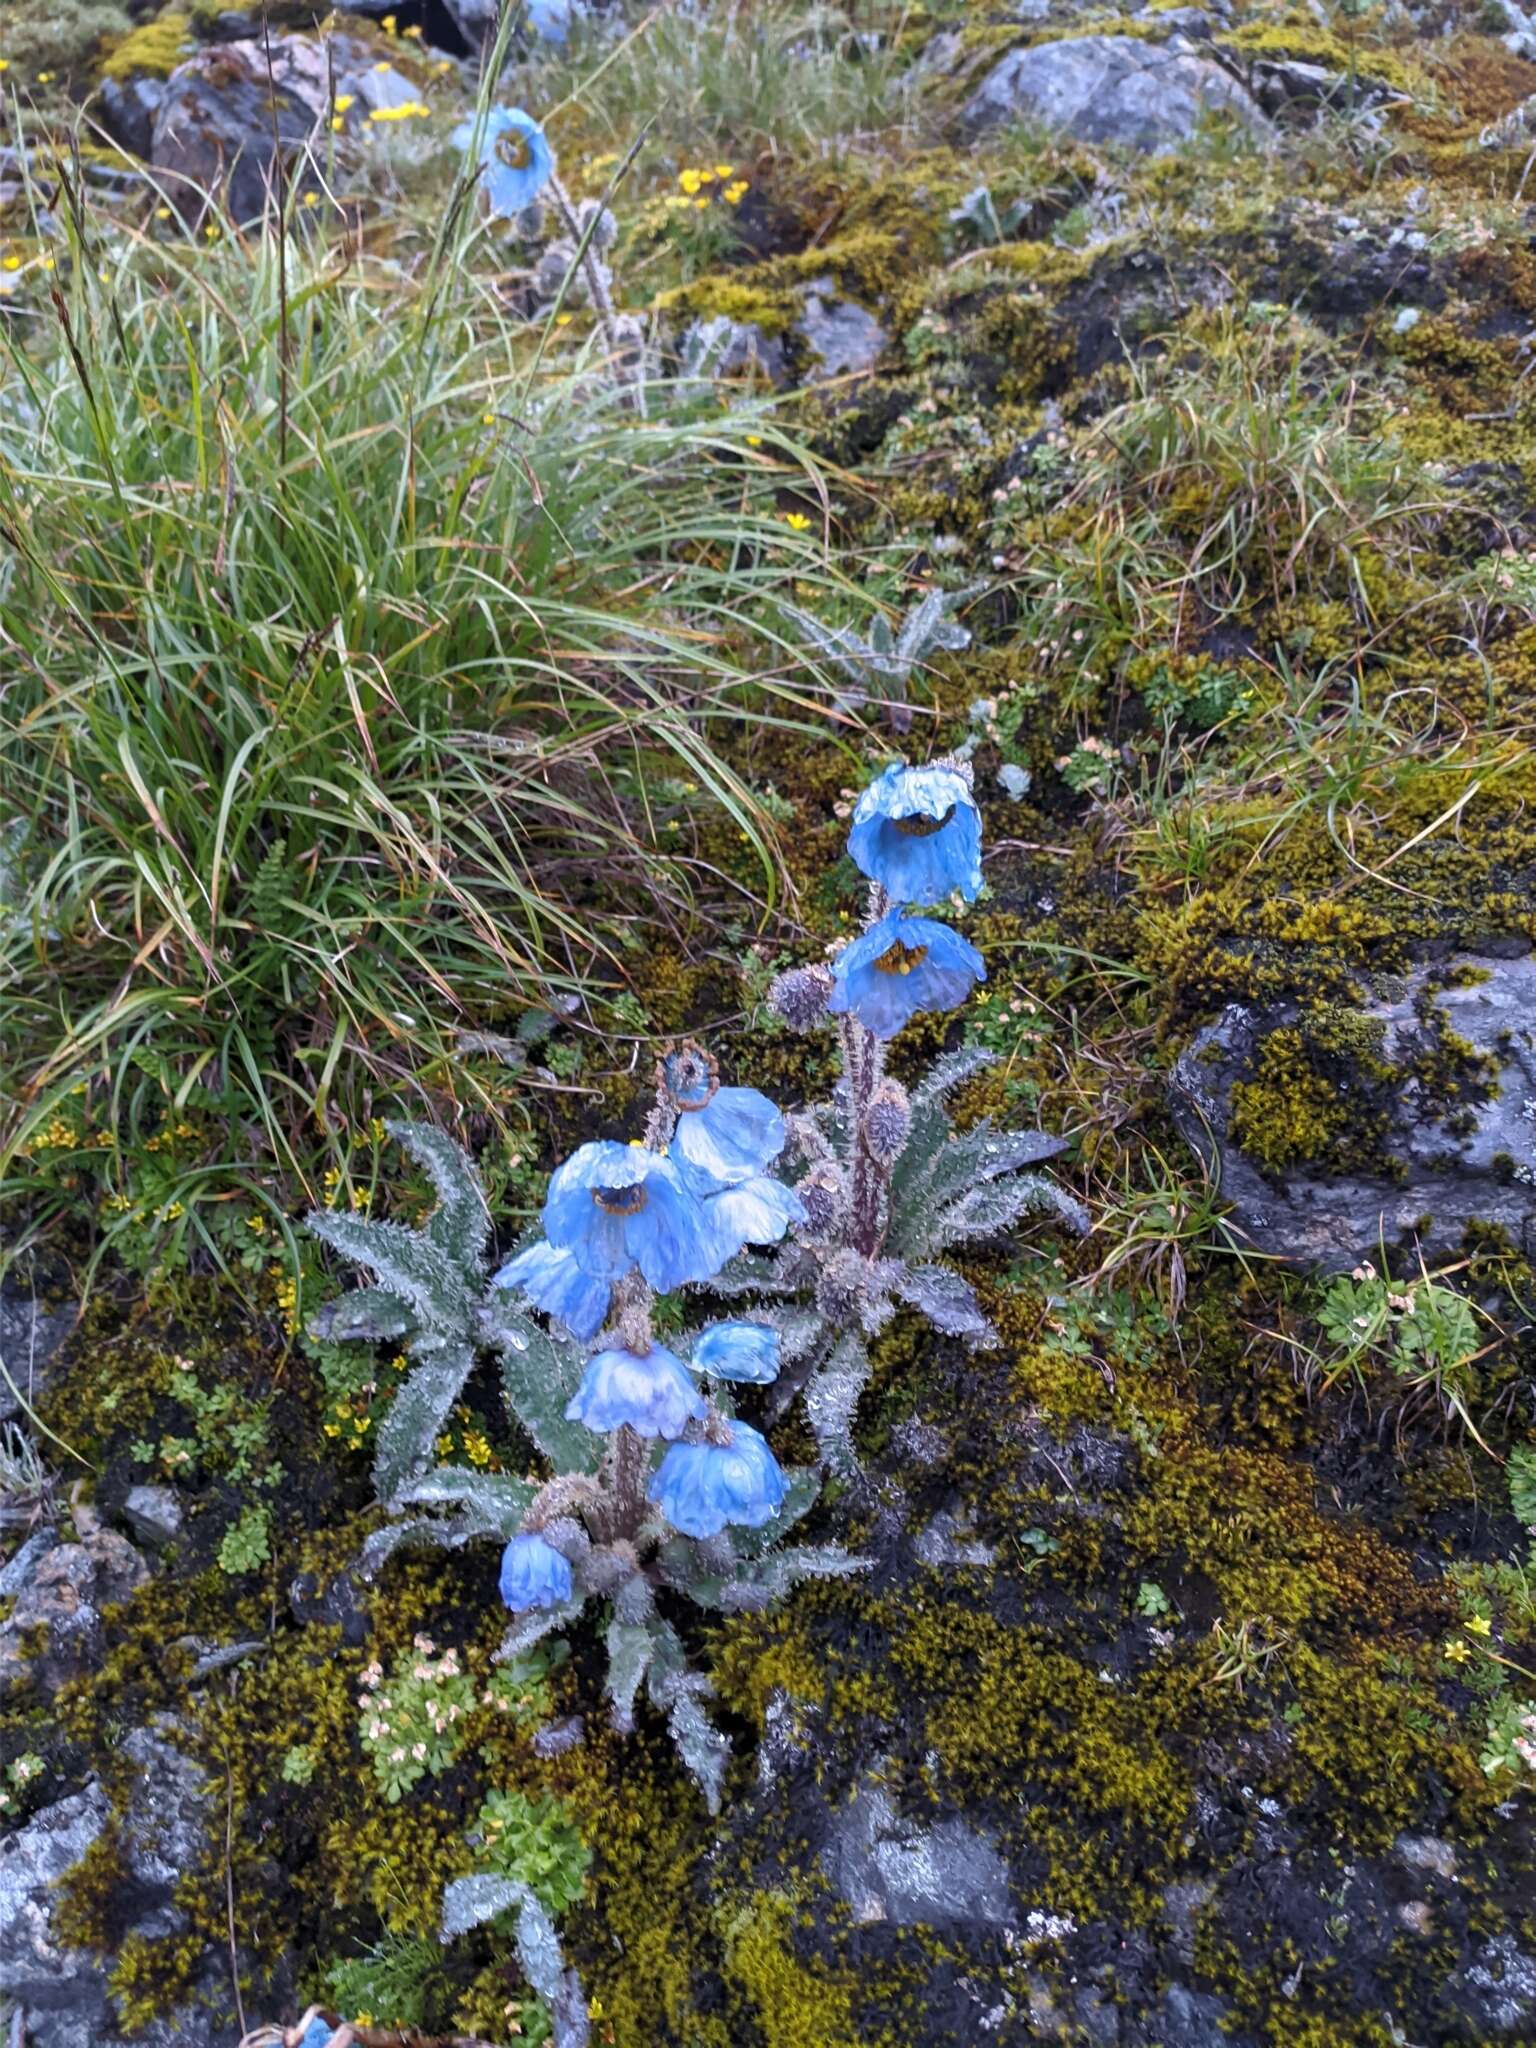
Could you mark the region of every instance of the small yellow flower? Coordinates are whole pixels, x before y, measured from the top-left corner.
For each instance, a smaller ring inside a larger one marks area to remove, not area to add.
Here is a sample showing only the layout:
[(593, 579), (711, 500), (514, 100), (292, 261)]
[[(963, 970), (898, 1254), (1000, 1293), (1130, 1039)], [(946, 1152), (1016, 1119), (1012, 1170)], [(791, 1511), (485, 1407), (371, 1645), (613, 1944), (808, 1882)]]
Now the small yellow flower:
[(726, 164), (715, 164), (714, 169), (714, 176), (723, 181), (731, 178), (733, 174), (733, 166)]
[(402, 31), (403, 36), (408, 39), (421, 40), (423, 32), (419, 25), (413, 24)]
[(746, 443), (749, 447), (758, 448), (763, 445), (761, 436), (750, 434), (746, 436)]
[(217, 223), (210, 222), (204, 226), (204, 237), (210, 241), (218, 238), (220, 231)]
[(344, 127), (344, 121), (341, 115), (334, 115), (330, 121), (330, 127), (333, 132), (341, 132)]
[(678, 182), (683, 192), (691, 197), (699, 192), (702, 181), (702, 175), (697, 169), (687, 168), (679, 173)]
[(323, 1433), (329, 1438), (337, 1438), (340, 1434), (340, 1425), (333, 1423), (327, 1423), (323, 1425)]
[(738, 205), (749, 189), (748, 180), (739, 180), (724, 187), (723, 195), (727, 202), (733, 206)]
[(693, 207), (698, 210), (707, 210), (709, 203), (707, 196), (701, 196), (693, 199)]
[(812, 522), (810, 517), (802, 512), (792, 511), (782, 515), (785, 523), (796, 532), (805, 532), (811, 527)]
[(55, 74), (51, 70), (38, 72), (37, 79), (39, 83), (44, 83), (51, 82)]
[(397, 16), (393, 13), (388, 13), (383, 16), (380, 24), (383, 31), (387, 36), (393, 37), (397, 31)]
[(154, 212), (154, 217), (158, 220), (169, 220), (171, 217), (171, 209), (167, 206), (158, 206)]
[(356, 95), (349, 93), (344, 93), (336, 96), (333, 105), (335, 112), (344, 114), (355, 102)]
[(362, 1211), (369, 1208), (371, 1201), (371, 1190), (365, 1187), (360, 1187), (352, 1189), (350, 1199), (352, 1208), (356, 1211)]
[(696, 174), (700, 184), (705, 185), (716, 182), (716, 175), (715, 171), (706, 167), (698, 170)]
[(1466, 1662), (1473, 1653), (1470, 1645), (1460, 1638), (1454, 1638), (1445, 1645), (1442, 1653), (1446, 1661), (1458, 1664)]
[(1484, 1638), (1490, 1638), (1492, 1631), (1491, 1622), (1488, 1617), (1481, 1615), (1475, 1615), (1464, 1624), (1469, 1634)]
[(304, 207), (313, 208), (317, 206), (319, 202), (319, 195), (313, 191), (305, 192), (303, 200)]
[(555, 324), (559, 327), (564, 327), (570, 324), (573, 316), (567, 312), (562, 312), (556, 316)]
[(14, 272), (20, 268), (21, 259), (14, 255), (7, 255), (3, 260), (3, 268), (9, 272)]
[(0, 74), (2, 74), (10, 68), (10, 60), (0, 59)]
[(380, 60), (375, 63), (372, 68), (377, 73), (384, 73), (389, 71), (393, 68), (388, 60)]

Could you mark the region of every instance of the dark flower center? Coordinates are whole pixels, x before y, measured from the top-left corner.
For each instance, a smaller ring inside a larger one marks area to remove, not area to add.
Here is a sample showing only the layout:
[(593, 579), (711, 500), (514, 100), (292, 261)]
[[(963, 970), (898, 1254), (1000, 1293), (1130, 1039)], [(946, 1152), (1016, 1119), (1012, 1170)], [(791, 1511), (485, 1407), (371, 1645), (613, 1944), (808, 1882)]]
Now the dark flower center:
[(630, 1185), (619, 1187), (596, 1186), (592, 1191), (595, 1204), (607, 1215), (626, 1217), (639, 1214), (646, 1206), (648, 1194), (644, 1181), (638, 1181)]
[(905, 836), (920, 838), (930, 837), (942, 831), (951, 821), (955, 814), (956, 807), (953, 803), (938, 817), (920, 813), (894, 818), (892, 822), (896, 830)]
[(498, 137), (494, 146), (494, 152), (500, 162), (510, 168), (520, 170), (528, 167), (531, 161), (532, 152), (528, 137), (513, 130)]
[(903, 975), (908, 974), (926, 958), (929, 948), (925, 945), (908, 946), (898, 938), (872, 963), (881, 973)]

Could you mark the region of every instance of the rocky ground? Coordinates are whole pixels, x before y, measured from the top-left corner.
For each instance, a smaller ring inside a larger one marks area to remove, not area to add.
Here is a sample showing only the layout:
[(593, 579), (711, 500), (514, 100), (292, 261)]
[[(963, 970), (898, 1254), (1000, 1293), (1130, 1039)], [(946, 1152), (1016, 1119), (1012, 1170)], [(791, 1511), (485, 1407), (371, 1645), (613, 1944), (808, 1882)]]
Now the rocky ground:
[[(723, 1817), (712, 1821), (658, 1725), (606, 1726), (594, 1643), (522, 1673), (515, 1710), (487, 1705), (501, 1627), (493, 1549), (358, 1567), (374, 1511), (367, 1460), (394, 1368), (301, 1335), (337, 1275), (279, 1229), (304, 1189), (251, 1123), (251, 1183), (203, 1244), (176, 1235), (155, 1163), (99, 1174), (80, 1126), (32, 1125), (3, 1194), (0, 1358), (0, 2001), (31, 2048), (223, 2047), (318, 2000), (353, 2017), (501, 2043), (550, 2033), (505, 1938), (437, 1941), (442, 1884), (472, 1866), (491, 1794), (516, 1793), (532, 1856), (573, 1871), (560, 1929), (589, 2001), (590, 2039), (624, 2048), (832, 2048), (1050, 2041), (1172, 2048), (1536, 2043), (1536, 1567), (1536, 379), (1536, 21), (1509, 5), (934, 5), (528, 11), (501, 95), (546, 117), (573, 195), (616, 193), (615, 293), (681, 404), (758, 405), (804, 440), (773, 511), (845, 579), (808, 568), (775, 632), (719, 618), (699, 643), (751, 638), (754, 675), (811, 674), (781, 718), (711, 734), (777, 820), (781, 894), (769, 911), (735, 817), (657, 779), (650, 810), (616, 770), (613, 804), (693, 846), (704, 894), (687, 914), (658, 892), (596, 1041), (575, 1001), (508, 1019), (476, 1101), (430, 1064), (392, 1075), (479, 1146), (509, 1210), (535, 1205), (552, 1160), (634, 1104), (641, 1042), (710, 1028), (734, 1077), (801, 1101), (824, 1077), (760, 1007), (766, 971), (836, 935), (858, 893), (841, 853), (849, 796), (893, 742), (833, 650), (793, 622), (863, 589), (892, 616), (937, 581), (973, 636), (902, 681), (906, 748), (968, 751), (988, 824), (988, 892), (972, 925), (993, 975), (961, 1032), (1001, 1056), (965, 1106), (1057, 1130), (1095, 1229), (1081, 1244), (1039, 1224), (967, 1264), (1003, 1344), (975, 1355), (899, 1320), (880, 1340), (858, 1427), (867, 1478), (815, 1512), (871, 1569), (694, 1630), (737, 1755)], [(6, 11), (0, 298), (16, 361), (44, 355), (56, 281), (81, 279), (84, 217), (132, 262), (259, 260), (275, 165), (292, 217), (379, 295), (418, 289), (491, 17), (473, 0), (348, 15), (72, 5)], [(444, 1650), (471, 1676), (470, 1736), (393, 1796), (361, 1736), (381, 1674), (433, 1695)], [(590, 308), (552, 312), (539, 275), (550, 226), (483, 259), (497, 305), (560, 353), (591, 334)], [(454, 1417), (442, 1455), (478, 1470), (525, 1467), (488, 1372)], [(194, 1181), (229, 1128), (181, 1093), (156, 1129)], [(1, 443), (8, 545), (47, 494)], [(421, 1198), (375, 1140), (369, 1199), (407, 1215)], [(588, 921), (636, 914), (620, 869), (578, 899)], [(900, 1042), (912, 1074), (942, 1041), (944, 1019)]]

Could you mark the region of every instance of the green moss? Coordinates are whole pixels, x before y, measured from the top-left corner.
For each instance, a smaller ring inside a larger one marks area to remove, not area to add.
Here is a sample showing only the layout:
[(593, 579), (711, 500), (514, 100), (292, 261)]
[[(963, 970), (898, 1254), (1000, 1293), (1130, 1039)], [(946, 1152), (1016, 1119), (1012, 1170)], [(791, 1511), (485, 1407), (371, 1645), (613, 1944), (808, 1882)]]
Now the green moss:
[[(795, 1954), (792, 1936), (798, 1913), (789, 1898), (770, 1894), (757, 1902), (724, 1935), (729, 1970), (748, 1996), (764, 2040), (777, 2048), (874, 2048), (857, 2024), (851, 1983), (836, 1973), (808, 1965)], [(807, 1924), (814, 1924), (814, 1916), (806, 1914)]]
[(192, 41), (191, 20), (186, 13), (173, 8), (138, 26), (111, 46), (100, 68), (102, 77), (122, 80), (138, 75), (167, 77), (184, 58)]

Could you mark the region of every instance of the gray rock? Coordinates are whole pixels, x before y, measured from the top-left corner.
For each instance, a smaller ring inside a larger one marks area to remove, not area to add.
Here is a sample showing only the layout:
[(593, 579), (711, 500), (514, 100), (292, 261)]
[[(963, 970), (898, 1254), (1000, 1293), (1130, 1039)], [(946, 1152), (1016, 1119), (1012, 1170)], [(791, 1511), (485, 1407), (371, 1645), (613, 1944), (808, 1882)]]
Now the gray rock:
[[(1231, 1135), (1232, 1095), (1272, 1030), (1293, 1025), (1303, 1013), (1289, 1004), (1261, 1010), (1231, 1004), (1216, 1022), (1200, 1031), (1175, 1064), (1171, 1087), (1172, 1114), (1183, 1135), (1218, 1170), (1231, 1221), (1259, 1252), (1332, 1270), (1347, 1270), (1385, 1246), (1419, 1245), (1430, 1260), (1452, 1253), (1471, 1220), (1500, 1226), (1528, 1251), (1536, 1248), (1536, 953), (1509, 959), (1478, 956), (1456, 963), (1484, 971), (1485, 980), (1429, 996), (1428, 982), (1445, 971), (1424, 966), (1361, 1009), (1381, 1030), (1381, 1059), (1396, 1072), (1384, 1149), (1397, 1168), (1397, 1177), (1323, 1176), (1299, 1168), (1267, 1173), (1244, 1154)], [(1446, 1030), (1489, 1058), (1497, 1078), (1489, 1100), (1458, 1104), (1455, 1121), (1413, 1069)]]
[(416, 99), (418, 91), (393, 69), (375, 70), (372, 48), (349, 36), (311, 37), (293, 34), (274, 37), (269, 54), (263, 41), (251, 37), (204, 48), (170, 75), (154, 114), (150, 158), (184, 219), (199, 221), (215, 198), (239, 225), (259, 220), (268, 209), (279, 154), (284, 176), (302, 176), (305, 145), (320, 135), (329, 115), (333, 79), (337, 97), (350, 93), (363, 111)]
[[(53, 1895), (60, 1880), (98, 1838), (107, 1824), (111, 1801), (94, 1779), (81, 1791), (36, 1814), (22, 1830), (0, 1841), (0, 1999), (22, 2015), (28, 2048), (128, 2048), (106, 1989), (111, 1963), (64, 1947), (55, 1940), (52, 1923)], [(131, 1731), (122, 1747), (135, 1775), (126, 1807), (119, 1816), (126, 1931), (150, 1939), (185, 1932), (187, 1919), (174, 1900), (176, 1886), (204, 1853), (210, 1804), (203, 1774), (161, 1731), (146, 1727)], [(228, 2048), (239, 2029), (218, 2017), (229, 1960), (212, 1947), (200, 1981), (207, 2003), (183, 2007), (133, 2034), (131, 2048)]]
[[(1451, 1979), (1449, 1987), (1454, 1998), (1484, 2030), (1507, 2035), (1536, 2013), (1536, 1960), (1519, 1948), (1511, 1934), (1496, 1936)], [(1478, 2037), (1486, 2040), (1486, 2031)]]
[(1269, 123), (1249, 94), (1223, 68), (1201, 56), (1134, 37), (1108, 35), (1070, 38), (1010, 51), (985, 77), (962, 111), (963, 124), (973, 133), (1028, 119), (1082, 141), (1156, 154), (1188, 142), (1205, 114), (1225, 112), (1258, 136), (1269, 133)]
[(52, 1894), (58, 1882), (100, 1835), (109, 1813), (105, 1791), (94, 1782), (85, 1789), (36, 1814), (21, 1831), (0, 1839), (0, 1998), (25, 2016), (26, 2038), (36, 2048), (94, 2048), (112, 2032), (104, 1975), (54, 1941), (51, 1922)]
[(900, 1818), (886, 1792), (877, 1782), (863, 1785), (835, 1817), (820, 1857), (830, 1883), (860, 1921), (888, 1921), (898, 1925), (984, 1924), (1011, 1927), (1013, 1918), (1007, 1865), (989, 1839), (957, 1816), (928, 1827)]
[(155, 114), (165, 94), (165, 81), (150, 76), (140, 75), (125, 79), (107, 78), (102, 85), (95, 105), (102, 125), (121, 148), (131, 154), (146, 160), (151, 156)]
[(0, 1291), (0, 1421), (10, 1420), (22, 1412), (22, 1401), (31, 1407), (46, 1389), (47, 1369), (74, 1325), (77, 1312), (73, 1305), (45, 1311), (29, 1289), (7, 1282)]
[(803, 312), (794, 327), (828, 376), (867, 372), (873, 368), (887, 345), (887, 334), (880, 321), (864, 307), (838, 295), (833, 280), (821, 277), (803, 288)]
[(0, 1599), (14, 1600), (28, 1582), (44, 1555), (58, 1544), (58, 1533), (52, 1526), (45, 1526), (34, 1531), (0, 1570)]
[(184, 1525), (185, 1513), (180, 1495), (170, 1486), (154, 1484), (139, 1484), (130, 1489), (124, 1502), (123, 1515), (136, 1540), (153, 1549), (163, 1549), (178, 1539)]
[(1181, 6), (1157, 11), (1141, 10), (1135, 18), (1156, 26), (1161, 34), (1168, 36), (1181, 35), (1193, 41), (1209, 41), (1215, 36), (1217, 24), (1211, 13), (1202, 8), (1194, 6)]
[(1350, 77), (1313, 62), (1287, 58), (1257, 60), (1245, 68), (1244, 84), (1264, 113), (1278, 117), (1288, 110), (1351, 105), (1357, 108), (1375, 107), (1391, 96), (1385, 86), (1364, 76)]
[[(126, 1598), (149, 1574), (137, 1551), (123, 1537), (92, 1522), (78, 1541), (35, 1549), (0, 1631), (0, 1696), (30, 1684), (47, 1695), (86, 1665), (101, 1645), (101, 1608)], [(30, 1645), (39, 1628), (43, 1633), (34, 1651)]]

